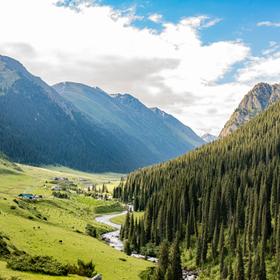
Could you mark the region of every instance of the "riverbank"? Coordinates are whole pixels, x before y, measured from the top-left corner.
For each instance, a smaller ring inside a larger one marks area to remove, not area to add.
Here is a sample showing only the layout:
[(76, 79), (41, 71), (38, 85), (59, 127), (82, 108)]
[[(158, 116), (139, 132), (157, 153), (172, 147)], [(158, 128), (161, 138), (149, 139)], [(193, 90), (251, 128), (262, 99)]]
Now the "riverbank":
[[(123, 211), (123, 212), (115, 214), (107, 214), (99, 216), (95, 218), (96, 221), (105, 225), (107, 225), (116, 229), (114, 231), (106, 233), (102, 235), (102, 239), (109, 245), (117, 250), (122, 251), (123, 251), (124, 247), (123, 243), (120, 239), (120, 233), (121, 225), (113, 222), (111, 220), (120, 216), (126, 215), (127, 211)], [(159, 260), (158, 259), (154, 257), (146, 256), (140, 254), (136, 254), (134, 252), (131, 256), (135, 258), (142, 259), (155, 263)]]
[(103, 224), (107, 225), (116, 229), (115, 231), (109, 232), (102, 235), (102, 239), (107, 242), (110, 246), (116, 249), (116, 250), (123, 251), (124, 246), (122, 241), (120, 239), (120, 233), (121, 225), (117, 224), (112, 222), (111, 219), (124, 215), (128, 212), (127, 211), (123, 211), (123, 212), (115, 214), (108, 214), (99, 216), (95, 218), (96, 221)]

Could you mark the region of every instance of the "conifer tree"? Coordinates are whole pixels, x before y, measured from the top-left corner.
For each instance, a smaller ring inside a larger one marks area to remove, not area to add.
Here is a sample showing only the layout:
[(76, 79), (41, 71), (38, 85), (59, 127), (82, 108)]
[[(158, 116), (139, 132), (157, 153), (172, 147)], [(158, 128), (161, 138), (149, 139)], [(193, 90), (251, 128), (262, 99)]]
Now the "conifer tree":
[(228, 273), (228, 280), (234, 280), (234, 275), (231, 263), (229, 266)]
[(124, 244), (124, 251), (127, 255), (131, 255), (132, 251), (131, 250), (131, 245), (129, 241), (127, 239)]
[(169, 264), (169, 246), (167, 241), (163, 241), (160, 246), (159, 254), (159, 258), (158, 265), (156, 273), (156, 280), (159, 280), (164, 279), (166, 272), (167, 269)]
[(248, 259), (247, 272), (247, 279), (250, 280), (252, 279), (252, 258), (251, 253), (250, 251)]
[(171, 265), (169, 265), (166, 271), (164, 278), (164, 280), (176, 280), (173, 275), (173, 271), (172, 270)]
[(172, 244), (170, 251), (169, 259), (170, 265), (172, 272), (172, 276), (174, 280), (180, 280), (182, 279), (182, 275), (181, 258), (179, 244), (179, 239), (177, 236)]
[(237, 280), (245, 280), (244, 265), (242, 251), (241, 247), (239, 244), (237, 251), (237, 262), (235, 278)]

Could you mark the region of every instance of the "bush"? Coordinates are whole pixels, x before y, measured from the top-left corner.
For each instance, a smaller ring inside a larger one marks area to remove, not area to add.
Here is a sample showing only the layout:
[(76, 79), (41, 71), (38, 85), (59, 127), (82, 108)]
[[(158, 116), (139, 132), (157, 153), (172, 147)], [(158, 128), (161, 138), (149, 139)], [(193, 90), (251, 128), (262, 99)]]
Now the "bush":
[(18, 200), (17, 199), (13, 199), (13, 202), (17, 204), (19, 204)]
[(64, 199), (69, 199), (69, 195), (67, 193), (57, 192), (53, 191), (55, 192), (52, 192), (52, 195), (57, 198)]
[(131, 255), (132, 254), (131, 245), (129, 241), (127, 239), (124, 243), (124, 251), (127, 255)]
[(0, 280), (20, 280), (22, 279), (16, 276), (12, 276), (9, 278), (5, 278), (1, 276), (0, 275)]
[(97, 229), (92, 225), (91, 224), (87, 224), (85, 230), (86, 230), (86, 234), (92, 237), (96, 238), (98, 235)]
[(155, 279), (154, 277), (155, 273), (155, 269), (154, 267), (150, 267), (148, 268), (144, 271), (142, 271), (139, 275), (140, 279), (145, 280), (151, 280)]
[(11, 206), (10, 207), (11, 210), (15, 210), (16, 208), (17, 207), (13, 205)]
[(10, 253), (10, 251), (9, 251), (7, 243), (5, 242), (2, 236), (0, 236), (0, 257), (5, 257), (9, 255)]
[(70, 265), (68, 266), (68, 270), (70, 274), (76, 274), (81, 276), (92, 277), (96, 274), (95, 271), (95, 266), (92, 261), (91, 261), (87, 263), (83, 262), (82, 260), (78, 259), (77, 263), (77, 267), (76, 265)]
[(58, 276), (64, 276), (68, 275), (68, 269), (67, 267), (51, 257), (47, 256), (31, 256), (27, 254), (23, 254), (19, 256), (17, 256), (13, 255), (7, 262), (7, 267), (12, 269), (15, 270), (33, 272), (51, 275)]
[(119, 212), (124, 210), (124, 207), (118, 202), (112, 202), (114, 203), (110, 203), (103, 205), (97, 206), (95, 209), (95, 213), (98, 214), (106, 213)]
[(158, 254), (159, 249), (158, 246), (157, 246), (153, 243), (149, 243), (147, 244), (141, 248), (140, 253), (141, 254), (145, 256), (156, 257)]

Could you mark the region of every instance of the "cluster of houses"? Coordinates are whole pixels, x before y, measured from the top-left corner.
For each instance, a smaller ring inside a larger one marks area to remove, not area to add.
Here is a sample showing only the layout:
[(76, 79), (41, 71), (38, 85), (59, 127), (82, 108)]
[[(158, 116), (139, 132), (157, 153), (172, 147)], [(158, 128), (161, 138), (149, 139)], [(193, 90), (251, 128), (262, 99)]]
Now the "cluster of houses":
[[(68, 187), (75, 183), (71, 181), (66, 177), (55, 177), (50, 180), (52, 180), (52, 184), (55, 184), (50, 189), (54, 192), (66, 191), (74, 193), (74, 192), (82, 194), (89, 195), (99, 200), (110, 200), (112, 199), (112, 195), (108, 193), (107, 186), (106, 189), (104, 184), (102, 189), (97, 190), (96, 185), (92, 183), (89, 179), (79, 178), (79, 182), (85, 187), (76, 189), (73, 189)], [(43, 198), (42, 195), (36, 195), (29, 193), (22, 193), (17, 196), (18, 199), (33, 201), (38, 200)], [(47, 187), (46, 184), (45, 187)]]
[(31, 200), (35, 201), (33, 200), (38, 200), (43, 198), (42, 195), (37, 195), (25, 193), (22, 193), (18, 195), (19, 200), (20, 199), (27, 200)]
[(55, 185), (53, 186), (52, 186), (51, 190), (54, 191), (61, 191), (62, 189), (59, 185)]
[(70, 180), (66, 177), (55, 177), (51, 180), (56, 181), (60, 181), (60, 182), (64, 181), (68, 181)]

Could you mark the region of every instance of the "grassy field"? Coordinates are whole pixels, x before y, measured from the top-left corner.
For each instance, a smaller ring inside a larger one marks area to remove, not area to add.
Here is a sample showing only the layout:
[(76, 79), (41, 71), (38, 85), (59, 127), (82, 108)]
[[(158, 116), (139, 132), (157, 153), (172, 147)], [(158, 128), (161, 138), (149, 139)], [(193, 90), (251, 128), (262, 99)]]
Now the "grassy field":
[[(0, 231), (9, 237), (11, 243), (19, 249), (33, 255), (50, 255), (64, 263), (76, 263), (78, 257), (86, 262), (92, 259), (96, 266), (96, 271), (102, 274), (105, 280), (116, 279), (130, 280), (138, 279), (138, 274), (152, 264), (150, 262), (130, 257), (112, 248), (101, 241), (84, 234), (86, 225), (90, 223), (96, 227), (100, 232), (109, 230), (108, 226), (101, 225), (94, 221), (94, 216), (103, 213), (120, 211), (122, 207), (114, 201), (97, 200), (83, 195), (71, 194), (69, 199), (60, 199), (52, 197), (51, 185), (49, 181), (55, 176), (66, 177), (79, 184), (79, 178), (86, 178), (97, 184), (118, 184), (121, 174), (90, 174), (63, 168), (40, 168), (23, 165), (14, 165), (0, 159)], [(0, 276), (6, 277), (17, 276), (21, 279), (85, 279), (76, 275), (65, 277), (45, 276), (41, 275), (14, 271), (6, 268), (6, 263), (2, 260), (0, 264)], [(14, 201), (19, 193), (29, 193), (43, 195), (43, 200), (34, 202), (20, 202), (19, 204)]]
[[(120, 224), (118, 225), (124, 224), (126, 216), (126, 214), (122, 215), (112, 218), (110, 221), (116, 224)], [(137, 219), (143, 217), (144, 213), (145, 212), (134, 212), (133, 214), (135, 219)]]

